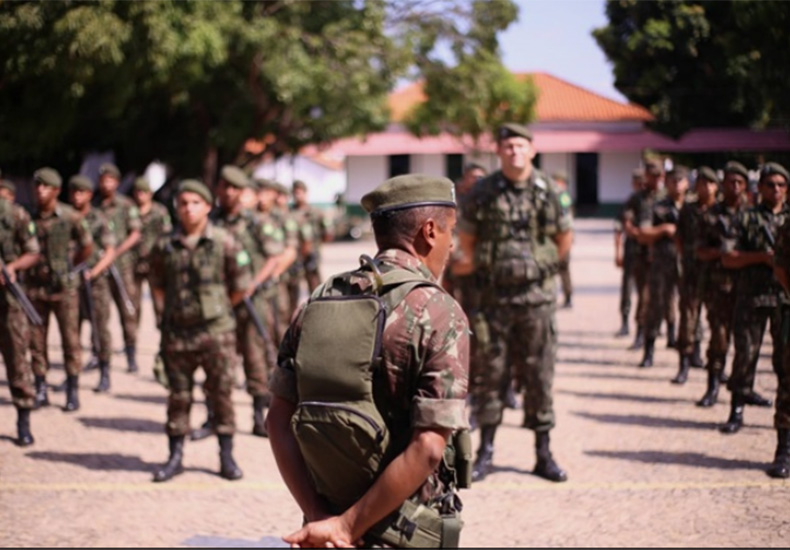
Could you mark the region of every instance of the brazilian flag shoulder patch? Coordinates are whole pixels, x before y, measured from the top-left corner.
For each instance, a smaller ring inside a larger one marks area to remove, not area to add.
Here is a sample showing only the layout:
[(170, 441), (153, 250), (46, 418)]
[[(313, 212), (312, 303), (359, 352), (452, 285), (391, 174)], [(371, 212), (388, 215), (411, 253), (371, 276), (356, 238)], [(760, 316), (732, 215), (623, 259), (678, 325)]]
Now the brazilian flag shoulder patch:
[(250, 257), (246, 250), (241, 250), (243, 251), (238, 252), (236, 256), (236, 262), (239, 267), (243, 267), (249, 265), (251, 261)]
[(36, 227), (34, 222), (32, 221), (30, 221), (28, 225), (28, 230), (31, 235), (35, 234), (36, 232)]
[(560, 203), (563, 208), (568, 208), (571, 206), (571, 202), (572, 202), (569, 194), (567, 193), (563, 193), (560, 198)]

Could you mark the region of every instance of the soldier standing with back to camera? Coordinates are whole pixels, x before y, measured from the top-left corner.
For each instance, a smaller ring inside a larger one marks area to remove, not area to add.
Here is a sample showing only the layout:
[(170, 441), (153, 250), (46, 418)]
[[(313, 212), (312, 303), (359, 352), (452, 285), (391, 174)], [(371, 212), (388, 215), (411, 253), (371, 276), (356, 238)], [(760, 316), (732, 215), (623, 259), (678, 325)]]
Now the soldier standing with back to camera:
[[(623, 220), (623, 212), (621, 211), (615, 221), (615, 266), (622, 269), (619, 306), (622, 322), (621, 327), (615, 336), (621, 337), (628, 336), (630, 332), (629, 325), (629, 317), (631, 309), (631, 295), (636, 285), (634, 274), (636, 260), (639, 250), (639, 245), (634, 237), (624, 235)], [(644, 182), (644, 169), (634, 169), (631, 181), (633, 193), (627, 200), (631, 201), (633, 196), (642, 190)], [(642, 318), (642, 310), (644, 305), (641, 299), (641, 294), (638, 293), (636, 316), (637, 320)]]
[(727, 422), (720, 427), (721, 432), (730, 434), (739, 431), (743, 424), (744, 405), (770, 407), (774, 403), (754, 390), (757, 364), (766, 326), (769, 321), (773, 345), (772, 364), (775, 373), (780, 373), (784, 343), (781, 324), (781, 306), (787, 306), (790, 301), (773, 273), (774, 243), (778, 229), (785, 223), (790, 212), (786, 204), (787, 174), (776, 170), (773, 164), (768, 164), (761, 173), (758, 188), (761, 200), (758, 204), (742, 212), (737, 222), (734, 248), (722, 256), (723, 266), (738, 270), (738, 290), (736, 294), (733, 325), (733, 335), (735, 351), (728, 388), (731, 394), (731, 409)]
[(549, 432), (555, 425), (552, 390), (556, 352), (556, 275), (559, 261), (569, 253), (572, 240), (571, 217), (563, 213), (558, 191), (551, 180), (531, 165), (535, 154), (531, 131), (523, 125), (509, 123), (497, 129), (497, 154), (501, 162), (501, 169), (479, 181), (464, 204), (459, 227), (460, 260), (454, 264), (456, 274), (467, 274), (477, 270), (482, 278), (481, 302), (488, 330), (488, 341), (479, 341), (486, 364), (480, 364), (482, 383), (475, 389), (476, 417), (480, 427), (481, 440), (473, 471), (473, 480), (483, 480), (491, 471), (496, 430), (502, 421), (508, 387), (516, 376), (524, 391), (524, 427), (534, 431), (537, 460), (533, 473), (552, 481), (565, 481), (568, 475), (555, 462), (549, 448)]
[(162, 313), (160, 352), (163, 360), (169, 387), (166, 430), (169, 438), (169, 459), (154, 475), (154, 482), (165, 482), (183, 471), (182, 463), (185, 437), (190, 431), (190, 412), (193, 401), (194, 373), (199, 366), (206, 374), (205, 390), (213, 411), (212, 428), (218, 435), (220, 450), (220, 475), (231, 481), (243, 476), (232, 455), (235, 418), (232, 399), (233, 369), (236, 358), (236, 324), (232, 309), (240, 303), (250, 284), (249, 256), (229, 232), (212, 224), (209, 219), (213, 198), (208, 188), (198, 180), (184, 180), (178, 187), (177, 208), (179, 228), (159, 240), (152, 252), (150, 278), (153, 297)]
[(118, 309), (121, 322), (129, 373), (138, 371), (136, 360), (137, 321), (138, 315), (133, 305), (139, 300), (135, 295), (134, 272), (134, 254), (129, 251), (140, 241), (142, 227), (138, 209), (132, 200), (117, 193), (120, 182), (120, 171), (114, 164), (106, 163), (100, 167), (98, 188), (100, 197), (99, 207), (108, 218), (117, 243), (114, 265), (117, 269), (130, 303), (125, 303), (119, 283), (111, 277), (110, 287), (113, 299)]
[[(13, 403), (17, 413), (17, 438), (14, 442), (19, 446), (29, 446), (35, 442), (30, 427), (30, 414), (35, 402), (34, 376), (28, 356), (30, 333), (29, 321), (20, 303), (12, 294), (9, 284), (19, 283), (18, 274), (36, 264), (41, 258), (35, 225), (25, 209), (7, 200), (4, 196), (0, 196), (0, 260), (11, 280), (7, 282), (4, 277), (0, 277), (0, 350), (5, 366), (7, 379)], [(6, 187), (6, 180), (0, 180), (0, 186)]]
[(62, 179), (58, 172), (45, 166), (34, 173), (36, 208), (32, 216), (44, 259), (31, 269), (27, 278), (30, 300), (43, 321), (42, 326), (32, 326), (30, 343), (32, 364), (35, 375), (36, 393), (36, 407), (49, 405), (46, 378), (49, 367), (47, 337), (50, 313), (54, 313), (60, 332), (65, 368), (67, 373), (65, 411), (76, 411), (79, 407), (79, 377), (81, 370), (81, 355), (79, 325), (79, 300), (78, 293), (79, 277), (72, 269), (89, 258), (93, 249), (93, 240), (87, 223), (72, 207), (57, 201), (62, 185)]

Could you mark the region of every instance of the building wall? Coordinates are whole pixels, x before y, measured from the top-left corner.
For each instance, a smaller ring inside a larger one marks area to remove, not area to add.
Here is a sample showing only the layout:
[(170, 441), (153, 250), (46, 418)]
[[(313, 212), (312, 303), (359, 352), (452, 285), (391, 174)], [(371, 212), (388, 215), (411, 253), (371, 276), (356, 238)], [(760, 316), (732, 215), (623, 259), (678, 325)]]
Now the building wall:
[(284, 156), (273, 162), (266, 162), (259, 165), (253, 170), (253, 177), (272, 179), (290, 187), (293, 181), (298, 179), (303, 181), (307, 184), (309, 202), (316, 204), (329, 204), (334, 203), (336, 195), (343, 192), (346, 186), (346, 177), (344, 171), (332, 169), (301, 156)]
[(571, 153), (548, 153), (540, 155), (540, 169), (549, 176), (558, 171), (564, 171), (568, 175), (569, 181), (569, 191), (574, 200), (577, 198), (575, 177), (576, 171), (575, 155)]
[(348, 204), (359, 204), (363, 195), (384, 181), (389, 178), (388, 169), (388, 159), (384, 156), (350, 156), (346, 158), (346, 185), (345, 198)]
[(604, 152), (599, 154), (599, 203), (620, 203), (625, 201), (631, 192), (631, 175), (634, 169), (641, 166), (641, 152), (635, 151), (633, 152)]
[(437, 176), (445, 176), (446, 169), (445, 162), (445, 155), (441, 154), (422, 155), (416, 154), (412, 154), (410, 160), (410, 171), (413, 173), (422, 173)]

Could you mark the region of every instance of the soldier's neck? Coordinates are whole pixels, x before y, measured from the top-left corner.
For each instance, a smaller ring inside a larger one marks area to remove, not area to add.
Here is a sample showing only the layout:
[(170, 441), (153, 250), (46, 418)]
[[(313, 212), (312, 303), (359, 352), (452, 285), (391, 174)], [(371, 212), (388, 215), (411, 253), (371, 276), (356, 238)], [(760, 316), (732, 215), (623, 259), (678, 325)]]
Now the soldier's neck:
[(146, 202), (142, 203), (138, 203), (138, 209), (140, 214), (142, 215), (146, 215), (152, 208), (152, 202)]
[(512, 182), (525, 182), (531, 177), (533, 170), (532, 164), (529, 164), (522, 169), (514, 169), (503, 166), (502, 171), (503, 174), (506, 179)]
[(207, 218), (191, 226), (182, 224), (182, 231), (185, 237), (198, 237), (202, 235), (205, 231), (208, 222)]
[(57, 200), (53, 200), (46, 203), (40, 203), (38, 207), (39, 213), (46, 215), (52, 214), (56, 210), (57, 204)]

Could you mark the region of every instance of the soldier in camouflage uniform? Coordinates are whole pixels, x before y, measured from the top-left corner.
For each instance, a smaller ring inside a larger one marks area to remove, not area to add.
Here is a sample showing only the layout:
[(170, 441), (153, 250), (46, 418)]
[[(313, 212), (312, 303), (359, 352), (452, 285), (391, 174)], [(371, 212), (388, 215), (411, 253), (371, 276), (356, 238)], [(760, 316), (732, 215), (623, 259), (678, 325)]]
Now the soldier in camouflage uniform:
[(709, 167), (703, 166), (698, 169), (695, 184), (696, 198), (686, 202), (680, 212), (676, 235), (681, 262), (681, 268), (679, 286), (680, 301), (679, 306), (679, 315), (680, 319), (678, 337), (679, 370), (672, 382), (678, 384), (684, 384), (687, 380), (689, 370), (691, 366), (704, 367), (701, 356), (701, 309), (703, 298), (703, 291), (707, 286), (708, 264), (700, 261), (696, 254), (706, 212), (715, 204), (719, 181), (715, 172)]
[(166, 430), (169, 437), (170, 460), (154, 473), (154, 482), (166, 481), (183, 471), (182, 462), (185, 436), (190, 432), (190, 413), (195, 371), (199, 366), (205, 371), (207, 396), (213, 411), (213, 431), (218, 434), (220, 449), (220, 476), (233, 480), (243, 477), (232, 455), (235, 420), (232, 398), (233, 373), (236, 351), (236, 323), (232, 309), (241, 302), (250, 284), (250, 258), (230, 232), (211, 224), (208, 217), (213, 199), (208, 187), (196, 180), (185, 180), (180, 184), (177, 199), (179, 229), (160, 239), (151, 254), (150, 279), (153, 297), (162, 313), (160, 353), (164, 363), (169, 389)]
[[(35, 442), (30, 427), (30, 412), (34, 404), (35, 391), (33, 384), (33, 373), (28, 356), (30, 333), (29, 321), (21, 306), (8, 287), (4, 276), (0, 278), (0, 350), (6, 370), (6, 375), (13, 403), (17, 412), (17, 438), (14, 442), (20, 446), (30, 446)], [(12, 282), (18, 282), (17, 274), (35, 265), (41, 258), (35, 225), (25, 209), (0, 197), (0, 259)]]
[[(559, 264), (559, 273), (564, 299), (563, 308), (572, 308), (572, 298), (573, 288), (570, 271), (570, 251), (565, 258), (561, 258)], [(564, 171), (557, 171), (551, 177), (560, 190), (559, 200), (563, 211), (563, 215), (573, 216), (573, 202), (570, 194), (568, 190), (568, 174)]]
[[(92, 181), (86, 177), (77, 175), (69, 179), (70, 203), (87, 223), (94, 242), (92, 253), (86, 262), (86, 270), (83, 276), (89, 281), (94, 314), (95, 325), (91, 324), (91, 330), (97, 332), (98, 349), (94, 349), (100, 372), (100, 381), (94, 392), (107, 392), (110, 387), (110, 364), (112, 349), (111, 335), (109, 327), (111, 295), (107, 270), (114, 259), (116, 242), (106, 217), (99, 209), (92, 207), (93, 185)], [(84, 289), (80, 297), (80, 323), (85, 320), (90, 321)]]
[(744, 194), (748, 180), (748, 172), (744, 166), (736, 162), (729, 162), (725, 165), (722, 186), (722, 198), (707, 211), (703, 217), (697, 256), (707, 267), (703, 268), (708, 274), (703, 296), (707, 315), (710, 337), (706, 357), (706, 368), (708, 372), (708, 384), (705, 395), (696, 403), (702, 407), (712, 407), (717, 401), (720, 383), (726, 379), (724, 372), (727, 352), (731, 336), (736, 292), (737, 271), (723, 267), (721, 259), (724, 253), (734, 247), (735, 231), (740, 213), (747, 203)]
[[(768, 475), (775, 478), (785, 479), (790, 477), (790, 346), (787, 345), (790, 316), (790, 310), (785, 305), (782, 309), (782, 336), (783, 350), (782, 359), (777, 372), (778, 384), (774, 425), (777, 432), (777, 446), (773, 462), (767, 470)], [(790, 292), (790, 224), (786, 223), (780, 227), (776, 243), (774, 262), (774, 271), (776, 278), (780, 283), (786, 297)], [(788, 172), (783, 166), (769, 161), (762, 169), (762, 178), (766, 183), (770, 182), (779, 185), (783, 181), (786, 186), (790, 180)]]
[(552, 390), (557, 337), (555, 317), (556, 277), (559, 260), (568, 253), (572, 240), (571, 218), (559, 203), (559, 191), (547, 176), (532, 167), (535, 151), (530, 130), (520, 124), (505, 124), (497, 132), (497, 153), (503, 167), (477, 183), (465, 203), (459, 226), (459, 237), (462, 259), (454, 264), (456, 274), (479, 272), (484, 283), (481, 299), (488, 335), (479, 335), (478, 342), (485, 355), (485, 366), (481, 366), (483, 383), (475, 389), (477, 419), (480, 425), (481, 441), (473, 472), (473, 479), (482, 480), (491, 471), (495, 432), (502, 419), (508, 385), (515, 376), (524, 390), (524, 427), (534, 431), (537, 460), (533, 473), (553, 481), (565, 481), (568, 475), (555, 463), (549, 448), (549, 433), (555, 424)]
[(787, 219), (790, 212), (786, 203), (787, 181), (778, 175), (763, 171), (758, 187), (760, 203), (742, 212), (737, 222), (734, 249), (727, 252), (721, 259), (725, 267), (738, 270), (738, 291), (736, 295), (733, 325), (733, 334), (735, 354), (727, 387), (731, 394), (731, 408), (728, 420), (720, 428), (723, 433), (735, 433), (743, 426), (744, 404), (769, 407), (773, 404), (754, 390), (757, 363), (766, 325), (769, 321), (773, 345), (772, 364), (775, 373), (781, 373), (784, 343), (781, 326), (781, 306), (787, 306), (790, 301), (773, 274), (774, 242), (778, 229)]
[[(344, 510), (318, 492), (312, 482), (291, 426), (300, 398), (299, 374), (293, 367), (297, 348), (304, 340), (301, 314), (295, 318), (281, 347), (279, 366), (272, 381), (273, 402), (267, 420), (274, 455), (282, 476), (303, 512), (306, 525), (298, 531), (283, 538), (286, 542), (304, 547), (349, 546), (374, 547), (381, 544), (368, 530), (392, 512), (394, 507), (407, 500), (441, 511), (447, 517), (457, 518), (460, 502), (439, 460), (452, 433), (466, 426), (464, 400), (466, 396), (469, 341), (467, 319), (455, 300), (436, 285), (450, 253), (456, 216), (452, 185), (447, 179), (414, 174), (393, 178), (362, 198), (362, 204), (371, 215), (379, 253), (373, 262), (384, 275), (393, 270), (402, 270), (433, 285), (414, 288), (387, 316), (382, 339), (380, 371), (384, 372), (381, 385), (374, 387), (376, 406), (387, 420), (393, 444), (388, 450), (392, 459), (361, 498)], [(328, 288), (345, 289), (342, 295), (370, 292), (374, 279), (360, 270), (338, 275), (330, 280), (339, 283)], [(410, 518), (402, 518), (406, 525), (412, 523)]]
[(125, 303), (120, 288), (113, 277), (110, 281), (111, 294), (118, 309), (121, 322), (128, 367), (128, 372), (137, 372), (138, 368), (136, 361), (137, 320), (138, 315), (133, 305), (140, 300), (135, 295), (134, 272), (134, 254), (130, 252), (140, 240), (142, 227), (138, 210), (133, 201), (127, 197), (117, 193), (120, 180), (120, 170), (112, 163), (105, 163), (100, 167), (98, 188), (100, 197), (99, 207), (106, 216), (114, 233), (117, 245), (115, 264), (131, 303)]
[(292, 262), (287, 270), (280, 275), (280, 291), (283, 296), (283, 309), (281, 309), (279, 318), (285, 320), (286, 330), (299, 304), (301, 287), (299, 282), (303, 276), (303, 271), (299, 257), (305, 246), (303, 233), (296, 217), (289, 207), (290, 191), (286, 186), (278, 182), (274, 182), (277, 192), (276, 200), (273, 209), (284, 223), (287, 231), (294, 231), (297, 239), (296, 259)]
[(663, 178), (663, 166), (659, 161), (651, 160), (646, 162), (645, 173), (645, 178), (643, 190), (632, 195), (624, 206), (622, 218), (623, 222), (623, 229), (627, 237), (637, 240), (638, 248), (634, 257), (633, 272), (636, 283), (639, 303), (643, 305), (637, 310), (637, 333), (634, 341), (630, 349), (642, 349), (644, 345), (645, 328), (648, 314), (650, 297), (648, 276), (651, 268), (651, 256), (649, 247), (645, 244), (638, 242), (640, 232), (651, 227), (653, 218), (653, 207), (656, 201), (662, 199), (664, 194), (659, 191), (659, 185)]
[[(134, 182), (133, 198), (139, 213), (141, 225), (141, 237), (139, 242), (133, 250), (134, 266), (134, 291), (129, 295), (133, 298), (136, 315), (136, 321), (139, 327), (141, 311), (142, 291), (143, 283), (148, 280), (150, 269), (150, 253), (158, 238), (171, 232), (172, 226), (170, 215), (166, 207), (160, 203), (153, 200), (153, 195), (148, 178), (140, 177)], [(153, 310), (157, 323), (161, 323), (161, 311)]]
[(15, 202), (16, 194), (16, 187), (14, 183), (8, 180), (1, 179), (0, 182), (0, 199), (3, 199), (12, 204)]
[(27, 279), (30, 300), (43, 321), (43, 325), (31, 329), (31, 355), (36, 387), (36, 407), (48, 405), (46, 375), (49, 368), (47, 337), (50, 312), (54, 313), (60, 331), (65, 367), (67, 373), (65, 411), (76, 411), (79, 407), (78, 383), (81, 369), (81, 355), (79, 325), (79, 301), (78, 294), (79, 276), (72, 272), (73, 267), (89, 259), (93, 249), (93, 240), (86, 221), (71, 207), (57, 201), (62, 184), (62, 179), (58, 172), (50, 168), (41, 168), (34, 173), (35, 192), (37, 206), (32, 216), (41, 248), (43, 260), (29, 271)]
[[(624, 234), (623, 221), (623, 209), (615, 220), (614, 234), (615, 238), (615, 265), (622, 270), (619, 307), (622, 321), (621, 327), (615, 336), (622, 337), (629, 335), (629, 317), (631, 309), (631, 294), (636, 285), (634, 274), (635, 266), (640, 247), (635, 238), (627, 235), (623, 238)], [(633, 191), (627, 202), (635, 201), (635, 195), (642, 191), (644, 182), (644, 169), (635, 169), (631, 179)], [(637, 321), (643, 317), (642, 311), (644, 306), (640, 294), (638, 294), (636, 314)]]

